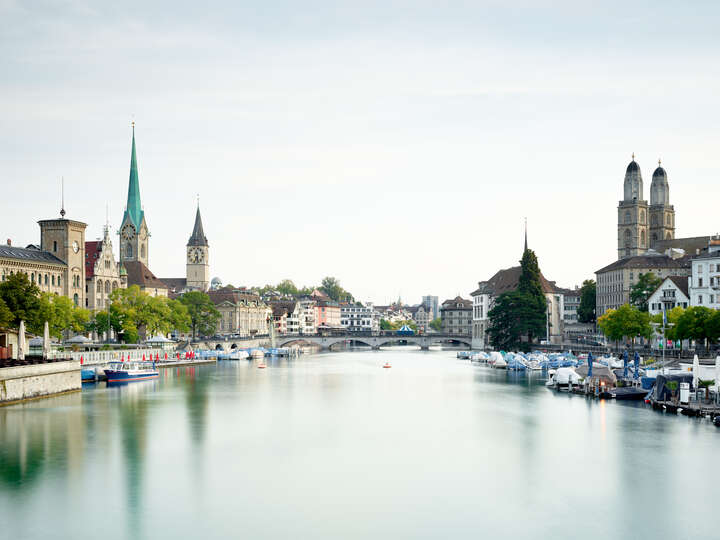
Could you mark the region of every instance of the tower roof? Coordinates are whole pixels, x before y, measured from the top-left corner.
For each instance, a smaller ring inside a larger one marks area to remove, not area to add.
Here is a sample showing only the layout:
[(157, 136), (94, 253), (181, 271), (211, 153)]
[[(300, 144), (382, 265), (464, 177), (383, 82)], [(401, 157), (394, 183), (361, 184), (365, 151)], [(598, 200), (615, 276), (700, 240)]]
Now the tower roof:
[(144, 215), (142, 208), (140, 196), (138, 172), (136, 153), (136, 148), (134, 132), (134, 123), (133, 121), (132, 145), (130, 169), (127, 204), (126, 207), (125, 215), (128, 216), (136, 228), (140, 228)]
[(200, 210), (198, 205), (196, 215), (195, 222), (192, 234), (188, 242), (188, 246), (208, 246), (208, 242), (206, 237), (204, 234)]
[(628, 165), (626, 171), (626, 173), (635, 172), (639, 172), (639, 166), (635, 160), (633, 159)]
[(666, 179), (667, 177), (666, 171), (660, 166), (658, 166), (655, 170), (653, 174), (653, 179), (658, 178), (662, 178)]

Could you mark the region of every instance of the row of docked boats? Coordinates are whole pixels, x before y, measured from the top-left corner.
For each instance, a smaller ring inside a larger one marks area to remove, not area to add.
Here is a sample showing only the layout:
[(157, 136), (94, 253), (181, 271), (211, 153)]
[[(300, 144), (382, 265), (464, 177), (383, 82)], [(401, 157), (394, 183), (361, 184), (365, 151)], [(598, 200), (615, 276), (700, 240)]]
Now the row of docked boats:
[(210, 351), (202, 351), (200, 354), (204, 357), (213, 357), (219, 360), (244, 360), (261, 359), (265, 357), (293, 357), (298, 355), (300, 350), (297, 348), (283, 347), (265, 348), (260, 346), (255, 348), (239, 349), (234, 349), (228, 352)]

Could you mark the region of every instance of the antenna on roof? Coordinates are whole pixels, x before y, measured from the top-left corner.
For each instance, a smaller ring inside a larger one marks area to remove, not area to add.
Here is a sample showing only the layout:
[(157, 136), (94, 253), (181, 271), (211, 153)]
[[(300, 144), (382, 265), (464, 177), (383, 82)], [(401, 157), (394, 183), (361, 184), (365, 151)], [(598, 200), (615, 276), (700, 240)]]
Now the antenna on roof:
[(61, 179), (61, 210), (60, 212), (61, 218), (65, 218), (64, 217), (66, 213), (64, 207), (64, 176), (62, 176)]

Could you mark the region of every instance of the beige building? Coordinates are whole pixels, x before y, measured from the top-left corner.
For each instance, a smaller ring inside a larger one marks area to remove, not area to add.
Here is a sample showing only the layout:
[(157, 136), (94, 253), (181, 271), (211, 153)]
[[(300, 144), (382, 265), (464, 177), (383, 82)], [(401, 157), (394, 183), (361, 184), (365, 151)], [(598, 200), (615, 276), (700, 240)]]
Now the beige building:
[(268, 335), (268, 323), (272, 315), (272, 311), (261, 299), (258, 295), (244, 290), (235, 290), (227, 288), (209, 291), (208, 294), (221, 315), (217, 329), (218, 334), (237, 334), (241, 336)]
[(9, 239), (7, 245), (0, 246), (0, 278), (3, 282), (13, 274), (20, 272), (27, 275), (31, 282), (37, 285), (41, 291), (64, 295), (64, 285), (67, 273), (67, 265), (53, 254), (40, 250), (38, 246), (29, 246), (25, 248), (13, 247)]
[(115, 260), (108, 225), (104, 231), (104, 239), (85, 243), (85, 277), (86, 281), (85, 288), (86, 295), (85, 302), (85, 307), (93, 311), (106, 309), (109, 305), (109, 296), (115, 289), (127, 287), (127, 273), (124, 267)]
[(471, 335), (472, 325), (472, 301), (464, 299), (459, 296), (453, 299), (449, 299), (442, 303), (440, 311), (442, 333), (461, 335)]
[(638, 280), (641, 274), (652, 273), (663, 279), (670, 276), (689, 276), (691, 272), (691, 265), (689, 257), (672, 258), (666, 255), (651, 252), (644, 255), (633, 256), (621, 259), (597, 271), (596, 276), (597, 289), (596, 296), (596, 316), (600, 318), (608, 309), (616, 309), (622, 305), (630, 302), (630, 289)]

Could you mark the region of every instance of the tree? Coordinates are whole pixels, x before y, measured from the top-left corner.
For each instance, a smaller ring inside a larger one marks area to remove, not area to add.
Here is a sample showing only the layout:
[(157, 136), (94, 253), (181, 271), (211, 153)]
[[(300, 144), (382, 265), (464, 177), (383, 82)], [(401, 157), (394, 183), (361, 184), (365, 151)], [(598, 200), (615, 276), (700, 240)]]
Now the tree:
[(618, 342), (626, 338), (633, 339), (638, 336), (650, 339), (652, 332), (649, 313), (640, 311), (637, 307), (625, 304), (614, 310), (609, 310), (597, 320), (598, 327), (609, 340)]
[(167, 333), (175, 329), (183, 331), (190, 327), (190, 318), (186, 307), (176, 300), (170, 300), (164, 297), (152, 297), (148, 294), (140, 290), (138, 286), (134, 285), (125, 289), (117, 289), (110, 294), (111, 303), (108, 312), (110, 325), (116, 332), (122, 341), (130, 343), (136, 343), (140, 337), (148, 334)]
[(488, 314), (489, 321), (488, 334), (490, 341), (494, 348), (507, 350), (522, 349), (528, 349), (531, 343), (532, 336), (540, 334), (545, 326), (544, 297), (542, 317), (538, 318), (537, 299), (519, 291), (509, 291), (497, 297), (492, 308)]
[(678, 319), (676, 327), (676, 337), (681, 340), (686, 339), (691, 339), (697, 341), (702, 341), (704, 345), (707, 345), (707, 340), (713, 340), (717, 339), (716, 328), (714, 318), (717, 312), (704, 306), (694, 306), (686, 309)]
[(648, 312), (648, 299), (652, 294), (661, 284), (663, 280), (651, 272), (640, 274), (637, 283), (631, 286), (630, 293), (630, 302), (639, 309), (644, 312)]
[(593, 280), (584, 280), (580, 290), (580, 304), (578, 308), (578, 321), (581, 323), (593, 323), (596, 319), (596, 282)]
[(333, 277), (325, 277), (322, 281), (321, 285), (318, 289), (328, 295), (331, 299), (337, 302), (344, 301), (352, 303), (355, 301), (353, 295), (348, 292), (340, 286), (340, 281)]
[(192, 329), (193, 339), (196, 339), (198, 331), (202, 335), (208, 335), (214, 332), (221, 315), (210, 298), (206, 293), (199, 291), (191, 291), (182, 295), (179, 300), (187, 309), (187, 312), (190, 319), (190, 325)]
[(0, 297), (0, 327), (6, 327), (12, 322), (14, 318), (13, 314), (7, 306), (5, 302)]
[(431, 328), (438, 332), (440, 332), (442, 328), (442, 320), (439, 316), (430, 322), (429, 325)]
[(38, 316), (40, 289), (28, 279), (27, 275), (21, 272), (12, 274), (4, 281), (0, 285), (0, 297), (14, 317), (10, 323), (11, 327), (18, 327), (21, 320), (31, 323)]
[[(677, 336), (677, 322), (684, 312), (684, 308), (678, 306), (666, 312), (667, 323), (665, 329), (665, 336), (666, 340), (675, 341), (679, 339)], [(662, 332), (663, 314), (661, 313), (652, 316), (652, 322), (659, 324), (658, 332)]]
[(526, 248), (520, 261), (521, 269), (517, 290), (522, 296), (517, 299), (522, 301), (515, 309), (519, 308), (518, 316), (523, 317), (519, 324), (527, 338), (528, 343), (532, 343), (535, 336), (539, 336), (546, 332), (547, 314), (547, 301), (543, 292), (541, 280), (541, 275), (536, 255), (532, 250)]
[(285, 279), (280, 282), (275, 288), (280, 294), (287, 296), (295, 296), (298, 294), (298, 290), (294, 283), (290, 279)]

